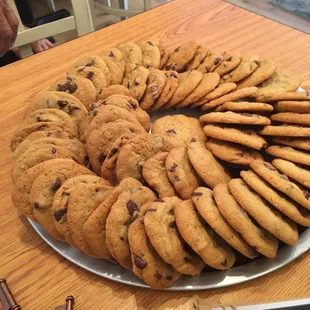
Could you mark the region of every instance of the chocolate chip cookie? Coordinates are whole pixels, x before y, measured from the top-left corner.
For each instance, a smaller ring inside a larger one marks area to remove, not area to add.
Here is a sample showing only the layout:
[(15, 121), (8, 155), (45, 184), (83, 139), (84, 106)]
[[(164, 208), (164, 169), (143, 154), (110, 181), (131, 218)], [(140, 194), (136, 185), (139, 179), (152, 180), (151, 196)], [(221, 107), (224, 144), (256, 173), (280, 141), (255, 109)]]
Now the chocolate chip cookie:
[(277, 112), (283, 112), (302, 113), (310, 113), (310, 101), (279, 101), (275, 103), (274, 102), (274, 107)]
[(278, 247), (278, 240), (272, 235), (270, 233), (254, 223), (247, 213), (239, 204), (233, 196), (230, 191), (227, 184), (218, 184), (214, 189), (214, 197), (217, 205), (220, 211), (229, 224), (240, 234), (253, 249), (265, 256), (269, 258), (273, 258), (276, 256)]
[(268, 183), (281, 192), (285, 194), (293, 200), (300, 204), (302, 206), (309, 210), (310, 210), (310, 205), (308, 192), (303, 190), (298, 186), (294, 183), (288, 180), (287, 176), (278, 172), (276, 168), (271, 164), (267, 162), (261, 163), (255, 162), (251, 162), (250, 165), (252, 169)]
[(141, 49), (137, 44), (133, 43), (127, 43), (125, 44), (121, 44), (116, 47), (122, 52), (120, 53), (122, 53), (125, 65), (125, 69), (124, 76), (125, 77), (138, 67), (142, 66), (142, 62), (143, 58)]
[(112, 206), (106, 221), (106, 243), (110, 253), (119, 264), (128, 270), (132, 270), (132, 266), (130, 250), (128, 240), (128, 228), (131, 223), (138, 215), (140, 209), (145, 203), (150, 202), (156, 199), (156, 195), (148, 188), (143, 186), (126, 191), (119, 195), (117, 200)]
[(139, 101), (142, 98), (147, 87), (147, 82), (149, 74), (149, 70), (142, 66), (139, 66), (134, 69), (131, 73), (127, 74), (123, 80), (123, 86), (127, 87), (130, 91), (135, 99)]
[(52, 91), (56, 91), (65, 92), (74, 96), (80, 100), (85, 106), (88, 110), (89, 104), (96, 102), (97, 96), (96, 88), (90, 80), (79, 76), (73, 75), (67, 75), (66, 77), (59, 79), (53, 83), (49, 90)]
[(148, 110), (160, 96), (165, 86), (167, 77), (163, 71), (157, 69), (153, 69), (151, 70), (150, 70), (146, 89), (142, 98), (140, 102), (140, 105), (143, 110)]
[(194, 192), (192, 196), (192, 200), (199, 214), (208, 225), (222, 238), (231, 246), (238, 251), (244, 255), (249, 258), (254, 258), (258, 255), (255, 250), (250, 247), (239, 233), (233, 229), (220, 212), (214, 200), (212, 190), (204, 187), (198, 187)]
[(308, 127), (303, 126), (299, 125), (289, 125), (286, 124), (282, 125), (276, 125), (278, 126), (273, 125), (269, 125), (258, 131), (259, 135), (275, 136), (292, 137), (309, 137), (310, 135), (310, 128)]
[(167, 174), (165, 165), (166, 159), (168, 155), (168, 152), (163, 152), (155, 155), (149, 159), (145, 161), (142, 170), (142, 175), (145, 180), (150, 187), (158, 194), (159, 198), (175, 196), (175, 191), (173, 186), (169, 179)]
[(160, 51), (157, 45), (156, 46), (153, 42), (149, 41), (144, 42), (142, 41), (143, 42), (138, 42), (137, 45), (141, 48), (142, 54), (142, 64), (145, 68), (150, 69), (159, 69), (160, 65), (161, 55)]
[(229, 111), (227, 112), (213, 112), (203, 115), (199, 118), (200, 122), (205, 123), (218, 123), (231, 124), (252, 125), (270, 125), (271, 123), (270, 119), (264, 116), (259, 115), (246, 112), (238, 113)]
[(168, 115), (160, 118), (155, 121), (152, 126), (152, 134), (157, 134), (164, 138), (164, 139), (169, 146), (175, 147), (179, 147), (186, 146), (187, 141), (194, 136), (198, 141), (205, 143), (206, 139), (205, 135), (198, 120), (196, 118), (190, 117), (183, 115), (179, 114), (177, 115)]
[(279, 212), (272, 207), (265, 201), (246, 184), (242, 179), (238, 178), (239, 179), (233, 179), (228, 183), (229, 189), (234, 197), (237, 201), (258, 223), (262, 227), (268, 231), (280, 240), (287, 244), (292, 245), (296, 244), (298, 240), (298, 233), (297, 228), (294, 222), (285, 217)]
[(212, 229), (206, 225), (196, 210), (192, 200), (185, 200), (174, 206), (174, 213), (178, 229), (181, 235), (190, 246), (203, 260), (206, 264), (216, 269), (225, 270), (233, 266), (236, 260), (235, 255), (230, 247), (224, 242), (217, 237)]
[(176, 197), (167, 197), (163, 199), (158, 199), (150, 204), (144, 216), (144, 224), (147, 235), (152, 245), (160, 256), (166, 263), (171, 265), (179, 272), (184, 274), (193, 275), (200, 274), (205, 265), (205, 264), (199, 256), (186, 248), (184, 240), (180, 236), (176, 224), (176, 220), (174, 214), (174, 207), (183, 201)]
[[(308, 227), (310, 226), (310, 212), (293, 201), (273, 188), (252, 170), (242, 171), (240, 174), (243, 179), (251, 188), (272, 205), (278, 210), (298, 224)], [(284, 161), (276, 159), (272, 163), (279, 169), (280, 165), (277, 166), (278, 161)]]
[(243, 101), (240, 101), (236, 102), (227, 102), (220, 106), (216, 108), (215, 112), (222, 112), (229, 111), (238, 112), (259, 113), (265, 113), (272, 112), (274, 109), (272, 105), (264, 103), (259, 102)]
[(169, 56), (169, 58), (165, 66), (165, 70), (174, 70), (178, 72), (181, 72), (185, 67), (193, 58), (199, 45), (195, 42), (194, 41), (190, 41), (181, 45), (172, 52)]
[(97, 257), (95, 253), (91, 249), (84, 238), (83, 233), (83, 227), (87, 220), (93, 212), (97, 209), (101, 202), (105, 200), (110, 192), (111, 188), (110, 186), (97, 184), (82, 184), (76, 186), (74, 190), (72, 190), (68, 203), (67, 216), (67, 221), (69, 228), (70, 233), (74, 242), (77, 246), (82, 251), (89, 256), (93, 257)]
[(231, 178), (229, 173), (214, 157), (211, 152), (207, 150), (203, 144), (194, 138), (192, 138), (188, 143), (188, 155), (191, 163), (198, 174), (206, 184), (212, 188), (214, 188), (217, 184), (222, 183), (228, 183)]
[(108, 87), (103, 89), (100, 94), (99, 93), (98, 99), (102, 100), (112, 95), (123, 95), (127, 96), (132, 97), (132, 94), (130, 90), (122, 85), (112, 85)]
[(206, 125), (203, 130), (207, 137), (216, 138), (214, 139), (222, 140), (239, 144), (255, 149), (259, 150), (262, 148), (266, 148), (268, 145), (267, 141), (258, 135), (254, 130), (250, 129), (242, 129), (222, 126), (220, 125)]
[(119, 182), (125, 178), (130, 177), (137, 179), (143, 183), (144, 181), (142, 174), (142, 168), (146, 160), (161, 152), (165, 152), (167, 149), (163, 138), (157, 135), (153, 134), (140, 134), (135, 137), (130, 141), (123, 147), (122, 147), (117, 160), (116, 167), (116, 172), (117, 178)]
[(107, 181), (97, 176), (93, 175), (78, 175), (70, 178), (66, 180), (56, 192), (54, 196), (52, 208), (52, 216), (53, 222), (57, 231), (65, 240), (72, 247), (79, 248), (73, 240), (69, 228), (67, 218), (68, 205), (69, 201), (72, 191), (76, 189), (76, 187), (81, 185), (88, 184), (107, 185), (111, 185)]
[(286, 137), (273, 137), (272, 140), (274, 143), (281, 144), (293, 147), (299, 149), (310, 151), (310, 139), (308, 138), (304, 138)]
[(214, 72), (218, 73), (221, 77), (222, 76), (230, 72), (236, 68), (240, 63), (242, 58), (241, 54), (235, 53), (224, 52), (223, 55), (223, 61), (215, 68)]
[(187, 147), (179, 147), (177, 148), (173, 148), (169, 153), (166, 159), (165, 164), (165, 169), (168, 177), (176, 191), (178, 192), (182, 199), (189, 199), (194, 191), (199, 185), (201, 181), (199, 177), (190, 162), (187, 153)]
[(160, 256), (157, 253), (147, 237), (144, 226), (144, 215), (150, 204), (145, 204), (140, 208), (139, 217), (128, 227), (128, 240), (130, 247), (132, 264), (134, 273), (153, 289), (163, 289), (172, 285), (181, 275), (170, 265), (164, 262)]
[(89, 217), (85, 223), (83, 227), (83, 236), (85, 240), (90, 247), (92, 251), (96, 254), (98, 258), (105, 259), (110, 261), (115, 262), (108, 249), (106, 242), (106, 220), (110, 212), (111, 208), (117, 200), (120, 194), (129, 190), (143, 186), (140, 182), (132, 178), (128, 178), (121, 181), (119, 185), (113, 189), (99, 206), (95, 210)]
[(206, 57), (203, 61), (198, 67), (197, 70), (201, 71), (203, 73), (208, 73), (212, 72), (220, 65), (223, 60), (223, 54), (218, 52), (210, 51)]
[(252, 160), (263, 161), (263, 157), (259, 152), (248, 147), (233, 143), (225, 141), (214, 139), (210, 139), (206, 144), (207, 148), (213, 155), (222, 160), (230, 163), (244, 166), (248, 166)]

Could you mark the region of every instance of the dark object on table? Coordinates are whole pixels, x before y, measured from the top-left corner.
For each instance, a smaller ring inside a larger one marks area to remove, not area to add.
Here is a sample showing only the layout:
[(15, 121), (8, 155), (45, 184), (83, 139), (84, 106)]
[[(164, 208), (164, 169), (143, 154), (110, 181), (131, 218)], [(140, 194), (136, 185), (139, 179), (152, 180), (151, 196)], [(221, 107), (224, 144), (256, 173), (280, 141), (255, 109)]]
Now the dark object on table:
[(308, 0), (293, 0), (295, 1), (289, 0), (270, 0), (269, 2), (278, 7), (284, 10), (294, 14), (308, 20), (310, 20), (310, 1)]
[(57, 310), (73, 310), (74, 308), (73, 309), (74, 301), (74, 297), (72, 296), (68, 296), (66, 299), (66, 304), (61, 306), (58, 306), (54, 309)]
[(0, 279), (0, 310), (21, 310), (21, 308), (16, 302), (7, 284), (5, 279)]

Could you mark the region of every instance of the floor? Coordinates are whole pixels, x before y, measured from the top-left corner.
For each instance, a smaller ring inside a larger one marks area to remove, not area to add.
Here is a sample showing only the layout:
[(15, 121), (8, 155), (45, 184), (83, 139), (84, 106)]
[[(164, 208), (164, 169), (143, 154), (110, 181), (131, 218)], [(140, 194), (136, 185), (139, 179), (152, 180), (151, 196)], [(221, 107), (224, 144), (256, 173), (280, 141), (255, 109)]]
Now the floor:
[[(115, 16), (104, 14), (97, 10), (95, 10), (96, 14), (95, 24), (97, 30), (110, 25), (116, 22), (120, 21), (120, 18)], [(32, 0), (32, 4), (33, 10), (35, 17), (40, 17), (50, 13), (51, 12), (47, 4), (49, 0)], [(54, 37), (56, 41), (56, 45), (58, 45), (71, 40), (77, 38), (77, 34), (75, 30), (61, 34)], [(63, 9), (67, 9), (72, 15), (72, 8), (70, 0), (54, 0), (56, 10)], [(143, 0), (128, 0), (129, 9), (135, 9), (139, 10), (139, 9), (143, 10), (144, 7)], [(165, 3), (172, 0), (152, 0), (151, 2), (152, 8)], [(118, 6), (118, 0), (110, 0), (111, 6), (117, 8)]]
[[(266, 17), (286, 25), (304, 32), (310, 34), (310, 21), (306, 19), (286, 11), (270, 3), (272, 1), (276, 3), (278, 2), (274, 0), (225, 0), (225, 1), (258, 14)], [(309, 0), (280, 0), (283, 2), (285, 1), (290, 3), (291, 8), (292, 7), (296, 6), (296, 9), (302, 2), (309, 10)]]

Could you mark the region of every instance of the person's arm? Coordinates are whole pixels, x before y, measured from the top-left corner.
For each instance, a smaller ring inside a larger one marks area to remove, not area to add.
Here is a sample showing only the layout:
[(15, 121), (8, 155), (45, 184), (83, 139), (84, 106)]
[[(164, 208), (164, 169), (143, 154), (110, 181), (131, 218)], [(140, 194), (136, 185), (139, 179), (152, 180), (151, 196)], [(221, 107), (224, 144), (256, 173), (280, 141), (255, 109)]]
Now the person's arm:
[(10, 49), (13, 45), (15, 41), (17, 35), (18, 27), (18, 20), (15, 15), (7, 0), (0, 0), (0, 56), (1, 56)]

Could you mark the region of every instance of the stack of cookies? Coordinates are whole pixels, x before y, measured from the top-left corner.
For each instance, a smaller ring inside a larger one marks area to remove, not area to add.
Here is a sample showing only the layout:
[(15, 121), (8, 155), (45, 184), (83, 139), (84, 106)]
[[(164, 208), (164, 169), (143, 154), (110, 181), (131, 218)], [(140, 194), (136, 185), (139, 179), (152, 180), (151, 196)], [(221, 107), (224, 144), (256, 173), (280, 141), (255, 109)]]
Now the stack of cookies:
[[(21, 213), (44, 227), (49, 234), (92, 257), (106, 260), (132, 271), (153, 289), (169, 288), (182, 274), (198, 276), (207, 266), (222, 271), (232, 267), (240, 255), (252, 260), (260, 255), (270, 258), (276, 257), (280, 241), (289, 245), (297, 244), (300, 226), (310, 227), (310, 194), (309, 190), (310, 142), (310, 101), (307, 94), (294, 92), (300, 85), (300, 79), (278, 68), (273, 61), (261, 59), (257, 56), (215, 52), (195, 42), (186, 42), (170, 53), (166, 47), (148, 41), (124, 44), (78, 59), (65, 76), (54, 83), (49, 90), (32, 99), (25, 112), (24, 119), (11, 140), (13, 158), (12, 177), (14, 184), (12, 200)], [(199, 119), (179, 114), (162, 116), (151, 124), (149, 112), (181, 107), (200, 108), (204, 113)]]

